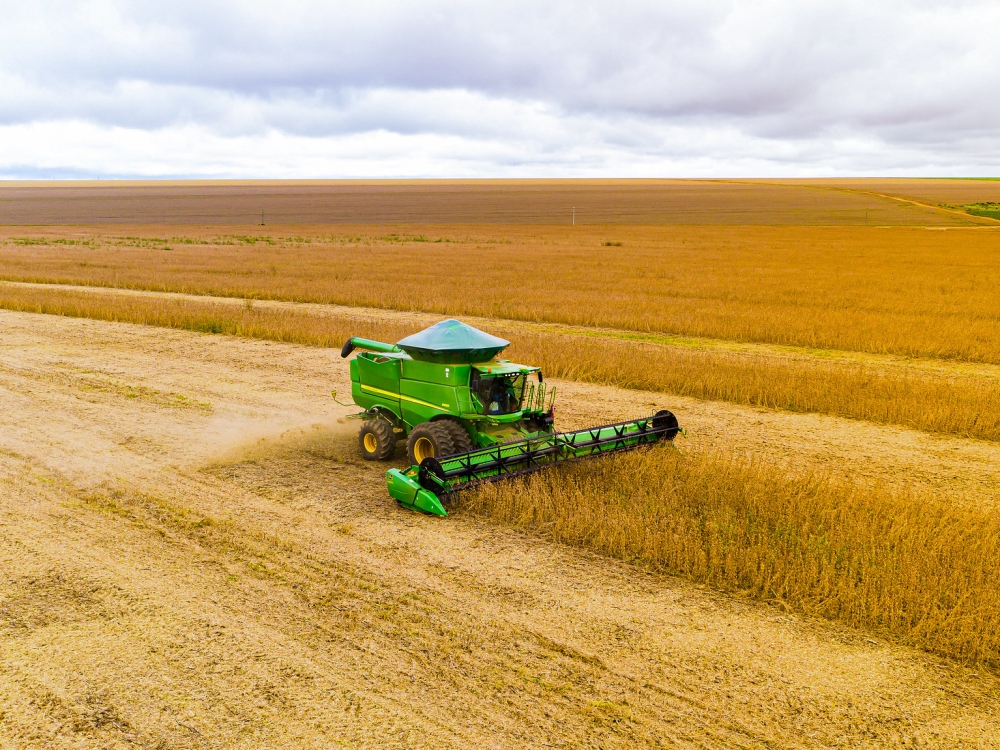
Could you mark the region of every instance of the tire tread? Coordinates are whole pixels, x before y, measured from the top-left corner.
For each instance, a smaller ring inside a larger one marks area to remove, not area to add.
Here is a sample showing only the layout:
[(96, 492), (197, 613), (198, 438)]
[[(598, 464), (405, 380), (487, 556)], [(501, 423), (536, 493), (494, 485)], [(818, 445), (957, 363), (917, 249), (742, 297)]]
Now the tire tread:
[(459, 422), (449, 419), (443, 419), (435, 423), (444, 426), (450, 433), (452, 440), (452, 447), (453, 451), (450, 455), (465, 453), (471, 451), (473, 447), (471, 438), (466, 429)]
[(435, 457), (450, 455), (455, 452), (452, 440), (452, 432), (440, 422), (428, 422), (417, 426), (411, 432), (407, 444), (407, 456), (413, 466), (417, 464), (413, 451), (413, 446), (419, 437), (428, 437), (435, 446)]
[[(369, 460), (377, 460), (382, 461), (390, 459), (395, 452), (396, 444), (396, 438), (392, 425), (384, 419), (377, 418), (368, 420), (363, 424), (359, 432), (359, 444), (362, 450), (363, 457)], [(369, 433), (373, 434), (378, 442), (375, 454), (369, 455), (364, 450), (364, 436)]]

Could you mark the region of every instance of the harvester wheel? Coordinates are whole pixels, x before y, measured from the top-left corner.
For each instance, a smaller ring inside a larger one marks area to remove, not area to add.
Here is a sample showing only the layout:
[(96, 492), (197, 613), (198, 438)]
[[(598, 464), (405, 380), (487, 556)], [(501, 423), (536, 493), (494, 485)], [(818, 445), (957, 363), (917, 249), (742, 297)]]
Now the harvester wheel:
[(448, 430), (452, 440), (452, 448), (454, 454), (466, 453), (472, 450), (473, 446), (471, 438), (468, 432), (459, 422), (449, 419), (442, 419), (434, 423), (442, 425)]
[(423, 460), (430, 457), (442, 457), (455, 453), (451, 432), (442, 422), (426, 422), (414, 428), (410, 434), (407, 445), (408, 457), (412, 465), (420, 465)]
[(382, 418), (365, 420), (359, 432), (359, 442), (363, 457), (368, 460), (387, 460), (395, 453), (396, 439), (392, 425)]
[(661, 432), (663, 438), (672, 441), (679, 431), (679, 424), (677, 419), (673, 413), (667, 410), (660, 410), (654, 416), (652, 422), (653, 429)]

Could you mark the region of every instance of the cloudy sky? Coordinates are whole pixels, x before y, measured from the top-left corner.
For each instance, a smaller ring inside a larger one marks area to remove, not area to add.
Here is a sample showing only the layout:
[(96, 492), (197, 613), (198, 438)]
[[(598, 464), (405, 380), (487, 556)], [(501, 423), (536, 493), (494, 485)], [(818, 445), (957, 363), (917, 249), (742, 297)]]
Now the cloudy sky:
[(238, 178), (925, 175), (1000, 176), (1000, 4), (996, 2), (795, 1), (589, 2), (416, 2), (319, 0), (120, 2), (113, 0), (0, 0), (0, 178), (81, 177), (234, 177)]

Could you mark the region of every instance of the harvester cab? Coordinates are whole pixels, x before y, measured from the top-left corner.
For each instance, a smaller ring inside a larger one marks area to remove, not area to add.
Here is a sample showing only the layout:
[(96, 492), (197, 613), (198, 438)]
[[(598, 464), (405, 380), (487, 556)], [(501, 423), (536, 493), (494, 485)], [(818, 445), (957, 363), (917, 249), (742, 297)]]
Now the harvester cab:
[(439, 515), (447, 515), (443, 503), (462, 487), (524, 473), (569, 459), (632, 448), (675, 436), (680, 428), (671, 412), (662, 411), (651, 417), (560, 434), (554, 430), (555, 388), (548, 389), (539, 368), (496, 358), (510, 343), (455, 320), (446, 320), (393, 345), (356, 337), (348, 339), (340, 354), (346, 358), (356, 349), (362, 350), (350, 363), (353, 402), (364, 409), (358, 440), (363, 457), (370, 460), (392, 459), (399, 441), (405, 439), (410, 469), (390, 469), (387, 474), (388, 492), (404, 506)]

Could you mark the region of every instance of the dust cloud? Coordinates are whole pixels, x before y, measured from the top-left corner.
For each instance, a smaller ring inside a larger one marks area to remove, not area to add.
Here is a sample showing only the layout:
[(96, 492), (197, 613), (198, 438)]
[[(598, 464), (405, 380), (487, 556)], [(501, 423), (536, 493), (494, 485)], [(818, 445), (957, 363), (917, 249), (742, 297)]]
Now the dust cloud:
[(213, 439), (206, 441), (201, 455), (194, 460), (198, 468), (215, 468), (284, 457), (296, 453), (306, 453), (322, 458), (339, 461), (354, 457), (357, 452), (358, 421), (341, 417), (331, 420), (312, 420), (289, 424), (287, 420), (252, 421), (235, 417), (226, 417), (214, 421), (211, 432)]

